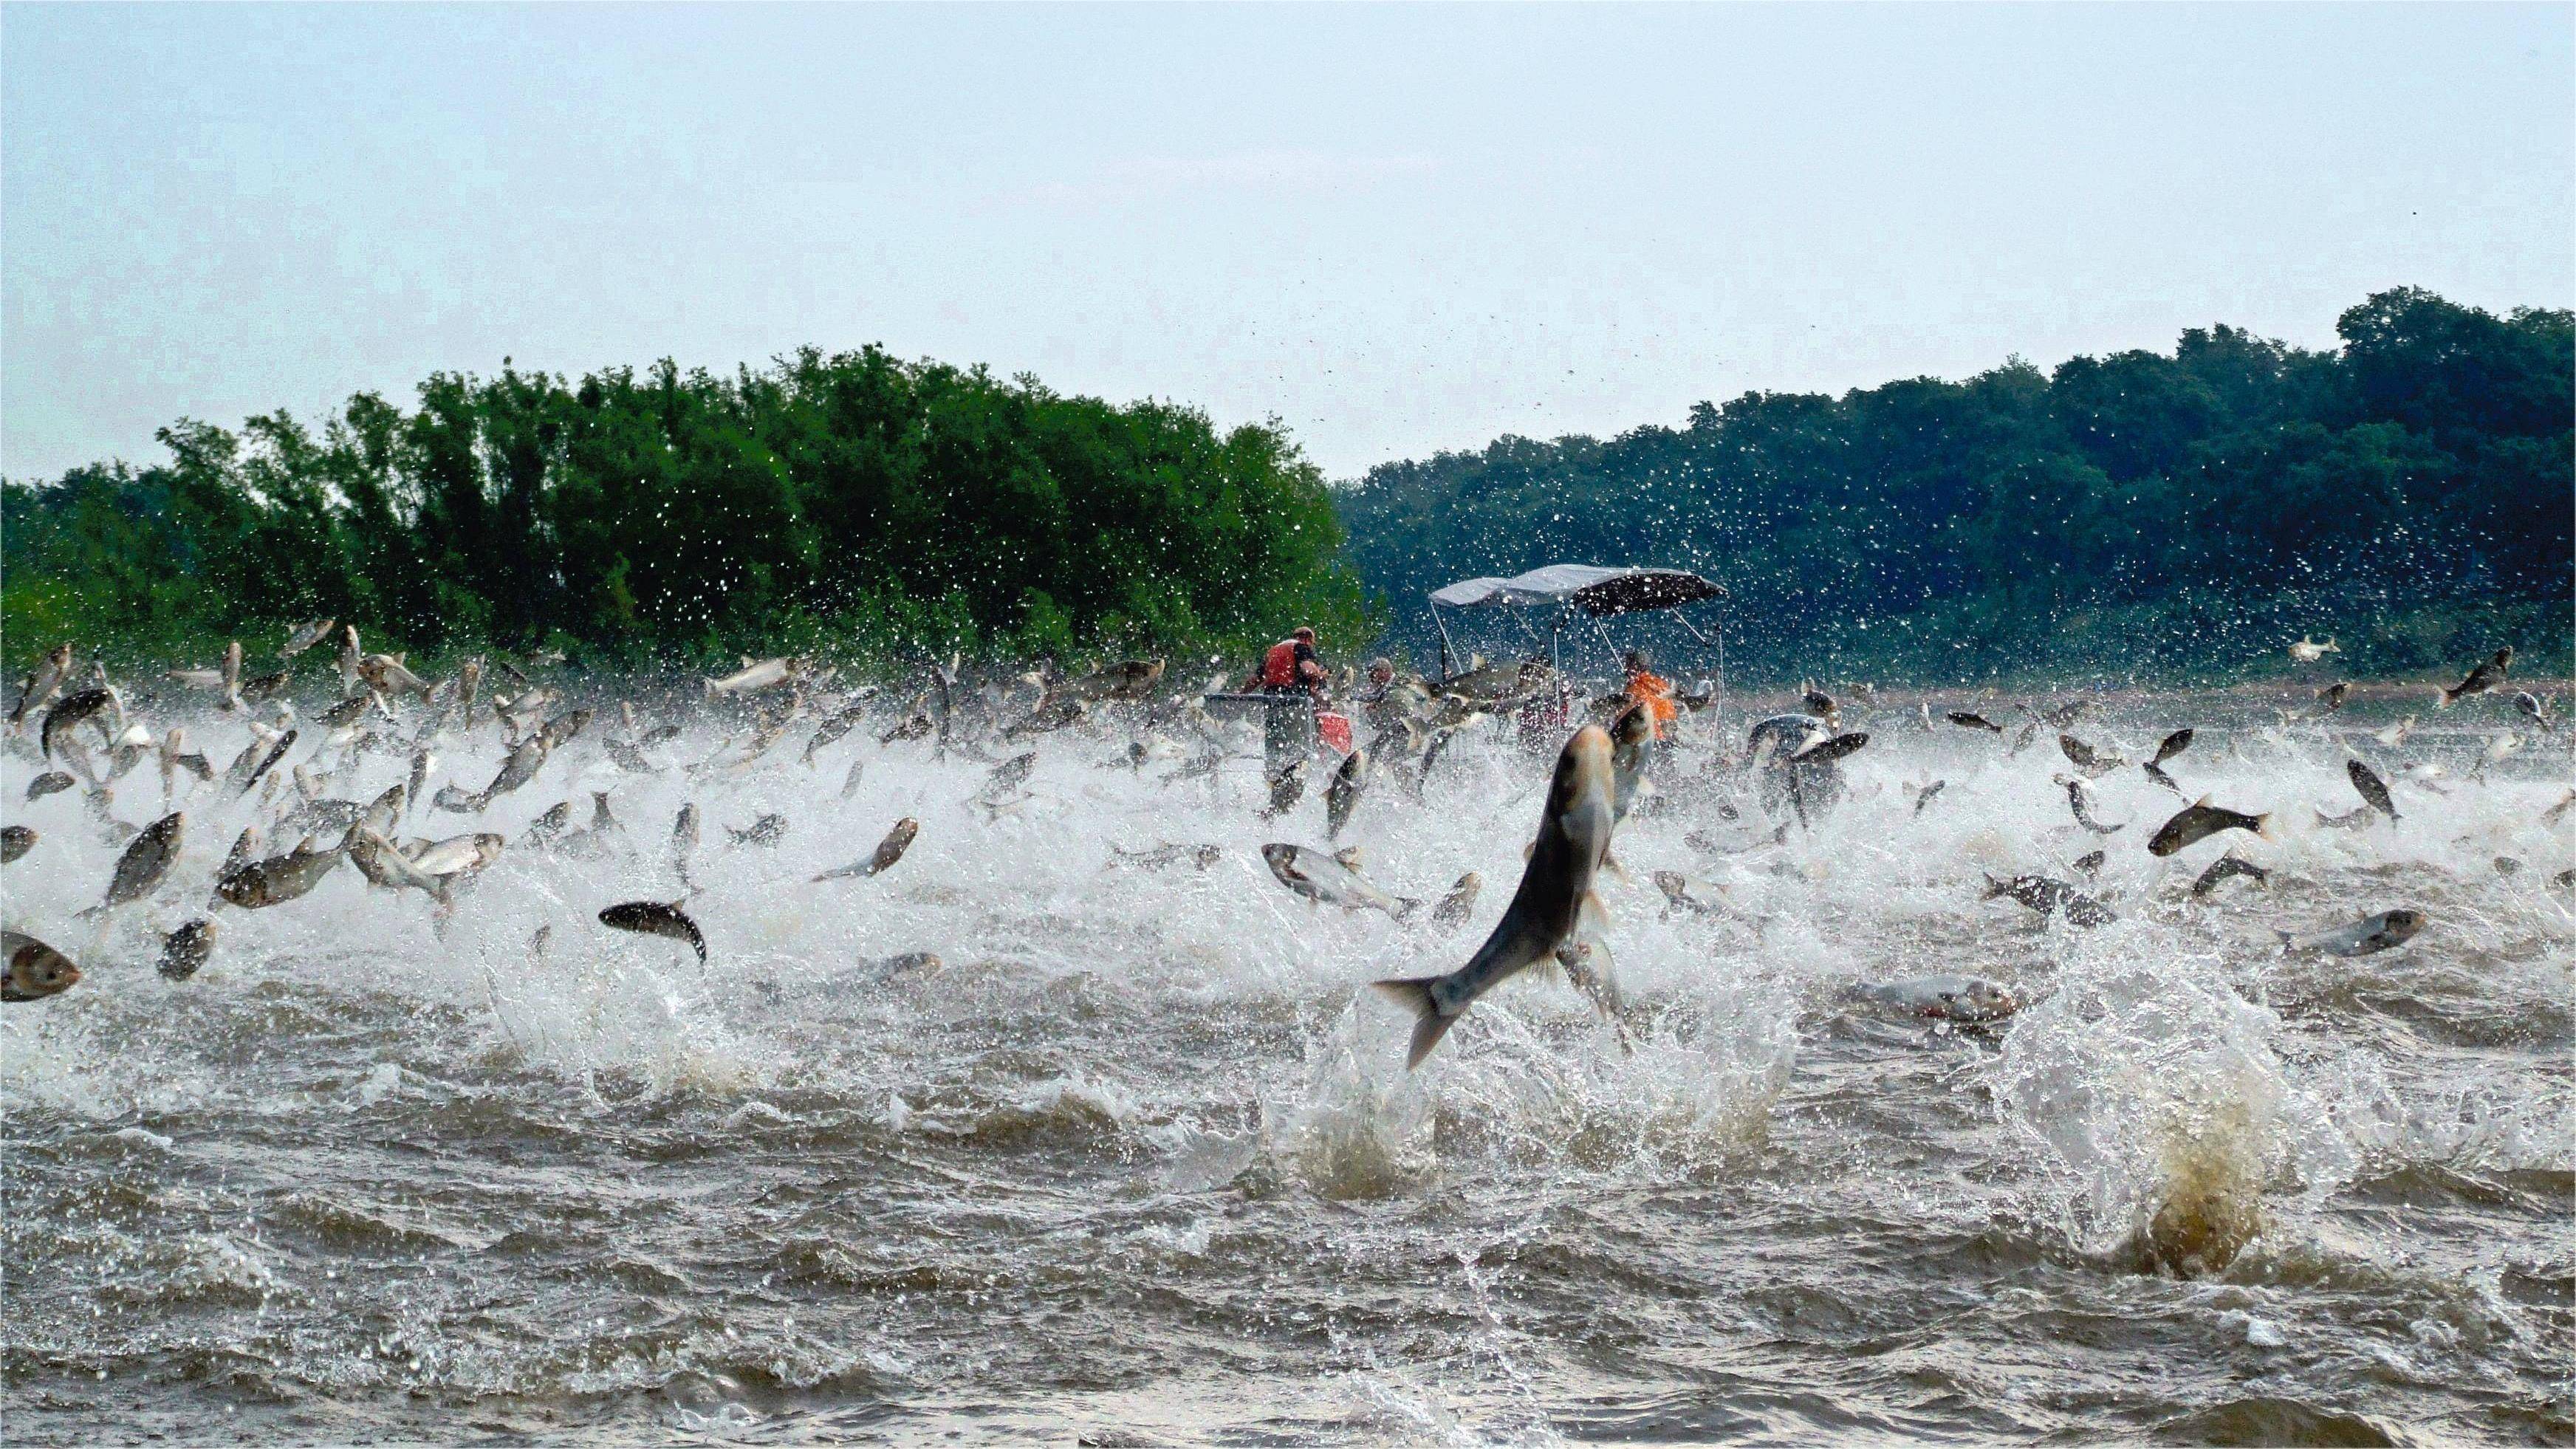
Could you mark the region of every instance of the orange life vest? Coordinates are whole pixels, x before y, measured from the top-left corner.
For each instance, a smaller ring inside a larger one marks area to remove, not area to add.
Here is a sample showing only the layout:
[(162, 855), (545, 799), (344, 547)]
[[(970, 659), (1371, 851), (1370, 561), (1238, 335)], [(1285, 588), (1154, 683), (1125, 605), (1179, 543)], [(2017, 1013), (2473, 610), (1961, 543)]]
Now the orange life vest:
[(1653, 738), (1663, 738), (1664, 727), (1677, 717), (1678, 709), (1672, 698), (1672, 687), (1669, 682), (1648, 671), (1640, 671), (1629, 676), (1628, 696), (1633, 704), (1642, 705), (1647, 711)]
[(1260, 683), (1267, 688), (1290, 688), (1301, 684), (1298, 674), (1296, 653), (1298, 641), (1290, 639), (1275, 644), (1266, 652), (1260, 675)]

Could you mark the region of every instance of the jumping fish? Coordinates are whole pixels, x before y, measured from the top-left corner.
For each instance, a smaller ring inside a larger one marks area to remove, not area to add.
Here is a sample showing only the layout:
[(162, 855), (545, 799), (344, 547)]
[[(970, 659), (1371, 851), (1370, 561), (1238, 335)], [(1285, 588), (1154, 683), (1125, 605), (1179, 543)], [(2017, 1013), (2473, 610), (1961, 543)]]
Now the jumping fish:
[(2473, 667), (2459, 685), (2439, 690), (2437, 694), (2437, 707), (2446, 708), (2463, 698), (2493, 689), (2505, 682), (2513, 653), (2510, 645), (2499, 648), (2493, 656)]
[(2149, 841), (2149, 853), (2159, 857), (2170, 856), (2211, 835), (2227, 829), (2243, 829), (2269, 840), (2268, 814), (2247, 814), (2211, 805), (2207, 796), (2203, 796), (2165, 822)]
[(2008, 898), (2043, 916), (2053, 913), (2062, 914), (2069, 924), (2082, 928), (2090, 928), (2112, 923), (2118, 919), (2115, 913), (2095, 899), (2079, 891), (2070, 883), (2043, 876), (2026, 875), (2004, 880), (1988, 876), (1984, 899)]
[(119, 905), (147, 897), (166, 879), (178, 856), (184, 838), (185, 812), (171, 812), (138, 833), (129, 843), (116, 864), (103, 902), (79, 914), (86, 917), (99, 915)]
[(2197, 734), (2195, 728), (2185, 727), (2171, 732), (2161, 740), (2147, 768), (2152, 772), (2159, 772), (2163, 764), (2188, 749)]
[(14, 728), (21, 726), (31, 712), (45, 707), (70, 676), (73, 657), (72, 644), (65, 642), (43, 656), (25, 678), (7, 721)]
[(292, 629), (278, 656), (282, 659), (292, 659), (327, 637), (335, 624), (335, 620), (323, 619)]
[(1432, 923), (1436, 929), (1451, 933), (1466, 924), (1481, 891), (1482, 879), (1480, 873), (1470, 870), (1462, 874), (1434, 909)]
[(295, 743), (299, 732), (290, 728), (277, 737), (264, 756), (253, 759), (253, 754), (257, 749), (257, 741), (233, 765), (233, 793), (236, 798), (250, 793)]
[(355, 692), (361, 677), (360, 665), (364, 656), (357, 631), (353, 625), (343, 627), (341, 642), (335, 662), (342, 681), (342, 692), (344, 696)]
[(158, 973), (169, 980), (184, 980), (194, 975), (210, 958), (216, 941), (216, 925), (210, 920), (201, 918), (188, 921), (165, 936), (162, 952), (157, 964)]
[(681, 908), (681, 902), (636, 901), (609, 906), (598, 913), (599, 922), (613, 929), (660, 936), (684, 942), (694, 949), (702, 966), (709, 960), (706, 944), (700, 928)]
[(2088, 779), (2095, 778), (2127, 764), (2126, 760), (2118, 756), (2098, 751), (2070, 733), (2061, 733), (2057, 736), (2061, 752)]
[(1716, 915), (1721, 912), (1718, 906), (1699, 897), (1696, 892), (1703, 888), (1714, 891), (1721, 889), (1695, 880), (1677, 871), (1659, 870), (1652, 873), (1652, 881), (1667, 900), (1666, 916), (1676, 909), (1699, 915)]
[(2543, 733), (2551, 733), (2555, 727), (2554, 722), (2540, 699), (2528, 691), (2517, 691), (2513, 699), (2518, 711)]
[(706, 681), (706, 694), (711, 698), (727, 695), (746, 693), (767, 689), (787, 680), (794, 669), (795, 661), (788, 657), (774, 657), (756, 662), (745, 656), (740, 671), (720, 678), (711, 678)]
[(1606, 732), (1589, 724), (1576, 732), (1560, 752), (1531, 854), (1511, 904), (1486, 940), (1465, 965), (1445, 975), (1377, 982), (1378, 989), (1409, 1009), (1416, 1019), (1408, 1049), (1408, 1067), (1417, 1067), (1476, 999), (1502, 981), (1552, 954), (1605, 1012), (1615, 1015), (1618, 1001), (1605, 943), (1606, 915), (1592, 885), (1610, 841), (1613, 827), (1611, 748)]
[(2196, 898), (2206, 897), (2227, 880), (2239, 876), (2249, 878), (2257, 884), (2266, 884), (2269, 879), (2269, 871), (2230, 852), (2212, 863), (2191, 885), (2190, 894)]
[(1966, 1023), (1983, 1023), (2007, 1019), (2021, 1008), (2022, 1002), (2008, 989), (1980, 978), (1959, 976), (1928, 976), (1875, 984), (1865, 983), (1852, 988), (1853, 997), (1889, 1006), (1915, 1017)]
[(427, 874), (440, 877), (469, 877), (480, 872), (499, 858), (505, 849), (505, 839), (499, 834), (485, 832), (466, 834), (438, 841), (409, 842), (403, 852), (412, 863)]
[(1845, 758), (1868, 744), (1870, 737), (1866, 732), (1851, 732), (1813, 741), (1798, 748), (1788, 756), (1789, 760), (1807, 764), (1827, 763)]
[(2083, 780), (2070, 776), (2059, 776), (2065, 787), (2072, 812), (2078, 824), (2091, 833), (2108, 836), (2125, 828), (2126, 822), (2106, 825), (2094, 819), (2088, 810), (2085, 786)]
[(1262, 846), (1262, 855), (1276, 879), (1286, 888), (1311, 902), (1336, 904), (1352, 910), (1378, 909), (1398, 921), (1406, 920), (1421, 903), (1413, 899), (1394, 896), (1371, 883), (1356, 869), (1354, 852), (1346, 851), (1334, 856), (1280, 842)]
[(344, 858), (345, 844), (326, 850), (315, 850), (313, 837), (307, 837), (290, 853), (244, 864), (218, 877), (215, 893), (226, 902), (247, 909), (257, 909), (292, 901), (311, 891)]
[(2426, 922), (2422, 913), (2411, 909), (2393, 909), (2347, 925), (2305, 935), (2275, 929), (2275, 935), (2285, 950), (2331, 954), (2342, 957), (2357, 957), (2390, 949), (2414, 937)]
[(1265, 814), (1268, 818), (1276, 818), (1294, 807), (1304, 794), (1306, 762), (1301, 759), (1292, 761), (1269, 778), (1269, 807)]
[(883, 872), (899, 861), (918, 834), (919, 824), (914, 817), (903, 817), (893, 825), (869, 858), (821, 873), (813, 878), (817, 882), (840, 878), (867, 878)]
[(1364, 790), (1368, 767), (1368, 755), (1365, 748), (1355, 748), (1334, 772), (1327, 785), (1326, 796), (1328, 839), (1336, 839), (1348, 822)]
[(2347, 775), (2358, 794), (2372, 808), (2386, 815), (2392, 822), (2401, 819), (2385, 782), (2367, 763), (2357, 758), (2347, 760)]
[(0, 1002), (23, 1003), (39, 1000), (67, 990), (81, 979), (81, 972), (70, 959), (42, 941), (16, 931), (0, 932), (0, 956), (5, 956), (5, 975), (0, 975)]
[(398, 891), (405, 888), (417, 889), (444, 903), (449, 899), (449, 884), (456, 876), (433, 874), (405, 855), (381, 833), (363, 823), (354, 826), (343, 845), (352, 864), (371, 883)]
[(109, 707), (115, 700), (114, 692), (104, 685), (79, 691), (64, 698), (47, 712), (39, 731), (40, 746), (45, 757), (50, 758), (70, 730)]

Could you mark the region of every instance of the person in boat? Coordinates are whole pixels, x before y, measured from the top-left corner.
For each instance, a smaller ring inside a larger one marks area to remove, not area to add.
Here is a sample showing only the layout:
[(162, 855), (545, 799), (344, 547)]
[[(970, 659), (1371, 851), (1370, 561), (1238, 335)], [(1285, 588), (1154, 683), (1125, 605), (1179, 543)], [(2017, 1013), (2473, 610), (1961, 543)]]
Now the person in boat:
[(1245, 692), (1257, 691), (1273, 697), (1265, 719), (1265, 769), (1274, 776), (1311, 753), (1328, 719), (1339, 721), (1339, 749), (1348, 752), (1348, 722), (1324, 713), (1324, 696), (1329, 677), (1316, 654), (1316, 633), (1311, 626), (1301, 626), (1265, 651), (1261, 664), (1243, 684)]
[(1651, 671), (1647, 657), (1642, 650), (1629, 650), (1624, 657), (1627, 679), (1627, 697), (1631, 705), (1645, 708), (1653, 739), (1662, 740), (1678, 713), (1672, 683)]
[(1320, 700), (1329, 676), (1318, 658), (1316, 647), (1317, 635), (1312, 626), (1301, 626), (1266, 651), (1260, 665), (1244, 683), (1243, 688), (1277, 694), (1301, 692)]

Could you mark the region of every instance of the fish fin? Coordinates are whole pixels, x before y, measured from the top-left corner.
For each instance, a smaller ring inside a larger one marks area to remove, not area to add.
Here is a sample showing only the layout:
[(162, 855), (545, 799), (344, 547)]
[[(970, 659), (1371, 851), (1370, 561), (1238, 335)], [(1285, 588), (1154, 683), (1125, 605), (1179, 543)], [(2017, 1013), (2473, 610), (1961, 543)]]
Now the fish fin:
[(2198, 809), (2206, 807), (2210, 804), (2211, 796), (2205, 793), (2193, 802), (2192, 808)]
[(1332, 852), (1332, 858), (1346, 869), (1357, 871), (1361, 866), (1362, 858), (1360, 848), (1356, 846), (1344, 847)]
[(1553, 952), (1554, 958), (1567, 977), (1592, 1003), (1597, 1011), (1614, 1021), (1618, 1019), (1623, 1004), (1611, 969), (1612, 965), (1606, 945), (1597, 941), (1570, 941)]
[(1608, 872), (1624, 884), (1633, 884), (1633, 879), (1621, 864), (1606, 849), (1600, 860), (1600, 868)]
[(2281, 948), (2287, 950), (2293, 947), (2296, 939), (2295, 934), (2289, 931), (2273, 928), (2273, 932)]
[(2277, 838), (2270, 829), (2271, 814), (2267, 812), (2255, 816), (2254, 834), (2268, 842)]
[(93, 919), (105, 913), (108, 908), (105, 903), (75, 912), (75, 918), (83, 920)]
[(2446, 709), (2454, 703), (2456, 698), (2452, 690), (2447, 687), (2437, 688), (2435, 704), (2436, 709)]
[(1982, 899), (1995, 899), (2006, 895), (2010, 889), (2009, 883), (2000, 881), (1989, 873), (1984, 876), (1986, 883), (1986, 888)]
[(1418, 1067), (1457, 1018), (1442, 1014), (1430, 989), (1441, 977), (1380, 980), (1371, 984), (1379, 991), (1414, 1014), (1416, 1019), (1408, 1048), (1408, 1070)]

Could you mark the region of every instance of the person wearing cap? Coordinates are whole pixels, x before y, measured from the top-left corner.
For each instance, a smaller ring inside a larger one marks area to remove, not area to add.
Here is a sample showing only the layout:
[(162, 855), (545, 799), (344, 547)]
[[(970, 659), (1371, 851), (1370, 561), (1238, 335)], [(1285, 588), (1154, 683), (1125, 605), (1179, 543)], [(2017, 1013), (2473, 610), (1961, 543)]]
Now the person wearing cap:
[(1276, 693), (1303, 691), (1319, 697), (1328, 677), (1316, 654), (1316, 634), (1311, 626), (1300, 626), (1287, 637), (1267, 649), (1260, 668), (1245, 682), (1244, 688)]
[(1329, 678), (1315, 653), (1316, 633), (1310, 626), (1301, 626), (1266, 651), (1261, 664), (1245, 682), (1242, 688), (1273, 696), (1265, 715), (1265, 770), (1273, 776), (1313, 751), (1318, 738), (1324, 690)]
[(1400, 731), (1404, 712), (1401, 701), (1394, 693), (1396, 673), (1391, 660), (1381, 656), (1370, 662), (1356, 697), (1363, 717), (1381, 737)]

